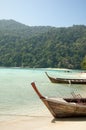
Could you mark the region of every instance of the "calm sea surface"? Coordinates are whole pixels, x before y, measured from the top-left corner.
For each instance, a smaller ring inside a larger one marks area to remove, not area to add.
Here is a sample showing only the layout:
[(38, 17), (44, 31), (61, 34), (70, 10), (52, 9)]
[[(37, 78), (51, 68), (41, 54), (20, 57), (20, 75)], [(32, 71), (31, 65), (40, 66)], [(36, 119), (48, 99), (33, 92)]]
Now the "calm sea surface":
[(81, 93), (82, 97), (86, 97), (86, 85), (78, 85), (54, 84), (50, 82), (45, 73), (46, 71), (51, 76), (67, 77), (72, 78), (70, 77), (77, 78), (81, 78), (80, 71), (69, 70), (71, 71), (69, 72), (65, 71), (67, 70), (43, 69), (30, 69), (12, 68), (0, 68), (0, 118), (1, 120), (3, 116), (12, 116), (16, 115), (21, 116), (25, 115), (28, 116), (46, 116), (50, 115), (49, 111), (47, 109), (44, 105), (40, 100), (36, 94), (31, 86), (31, 82), (34, 81), (38, 87), (38, 88), (42, 94), (49, 97), (49, 96), (66, 97), (72, 97), (71, 92), (75, 92), (77, 94)]

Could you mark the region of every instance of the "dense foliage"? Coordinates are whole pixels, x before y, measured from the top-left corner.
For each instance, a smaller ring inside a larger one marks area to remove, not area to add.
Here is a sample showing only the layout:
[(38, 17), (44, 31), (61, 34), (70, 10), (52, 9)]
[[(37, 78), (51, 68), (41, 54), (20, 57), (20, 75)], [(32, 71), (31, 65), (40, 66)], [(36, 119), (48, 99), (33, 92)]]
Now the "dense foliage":
[(0, 23), (0, 66), (17, 67), (35, 67), (46, 68), (44, 67), (61, 68), (66, 68), (79, 69), (83, 68), (86, 69), (86, 26), (82, 25), (73, 25), (72, 27), (60, 28), (45, 26), (31, 27), (17, 22), (13, 20), (1, 20)]

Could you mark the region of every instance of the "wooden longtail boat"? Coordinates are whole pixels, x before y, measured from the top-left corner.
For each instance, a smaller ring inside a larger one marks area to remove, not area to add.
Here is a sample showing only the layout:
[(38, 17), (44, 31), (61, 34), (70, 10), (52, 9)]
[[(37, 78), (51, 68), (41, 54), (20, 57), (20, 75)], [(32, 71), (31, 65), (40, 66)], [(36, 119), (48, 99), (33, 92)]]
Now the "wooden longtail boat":
[(50, 98), (42, 96), (42, 95), (37, 88), (34, 82), (31, 83), (31, 84), (35, 91), (39, 97), (43, 102), (49, 110), (51, 113), (55, 118), (62, 117), (86, 117), (86, 98)]
[(47, 76), (52, 83), (58, 83), (71, 84), (86, 84), (86, 79), (72, 79), (68, 78), (70, 79), (66, 78), (57, 78), (51, 77), (46, 73), (48, 72), (45, 72)]

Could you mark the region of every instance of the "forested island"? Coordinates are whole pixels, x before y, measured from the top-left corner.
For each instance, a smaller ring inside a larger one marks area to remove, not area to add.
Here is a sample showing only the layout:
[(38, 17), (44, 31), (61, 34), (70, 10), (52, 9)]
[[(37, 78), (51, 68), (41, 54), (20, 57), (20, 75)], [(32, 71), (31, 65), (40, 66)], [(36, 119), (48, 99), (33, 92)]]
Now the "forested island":
[(20, 67), (39, 68), (60, 68), (79, 69), (86, 69), (86, 26), (84, 25), (74, 25), (71, 27), (60, 27), (40, 26), (27, 26), (13, 20), (0, 20), (0, 66), (7, 67)]

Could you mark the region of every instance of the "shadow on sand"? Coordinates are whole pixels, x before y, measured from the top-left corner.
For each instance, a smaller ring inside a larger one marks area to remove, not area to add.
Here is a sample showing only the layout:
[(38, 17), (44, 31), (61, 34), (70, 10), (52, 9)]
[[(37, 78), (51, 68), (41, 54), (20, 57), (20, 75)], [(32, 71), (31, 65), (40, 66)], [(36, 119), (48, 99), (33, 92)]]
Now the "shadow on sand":
[(68, 122), (73, 121), (71, 122), (75, 121), (73, 122), (78, 121), (86, 121), (86, 117), (75, 117), (77, 118), (73, 117), (71, 118), (53, 118), (55, 119), (51, 120), (51, 123), (56, 123), (58, 121), (70, 121)]

